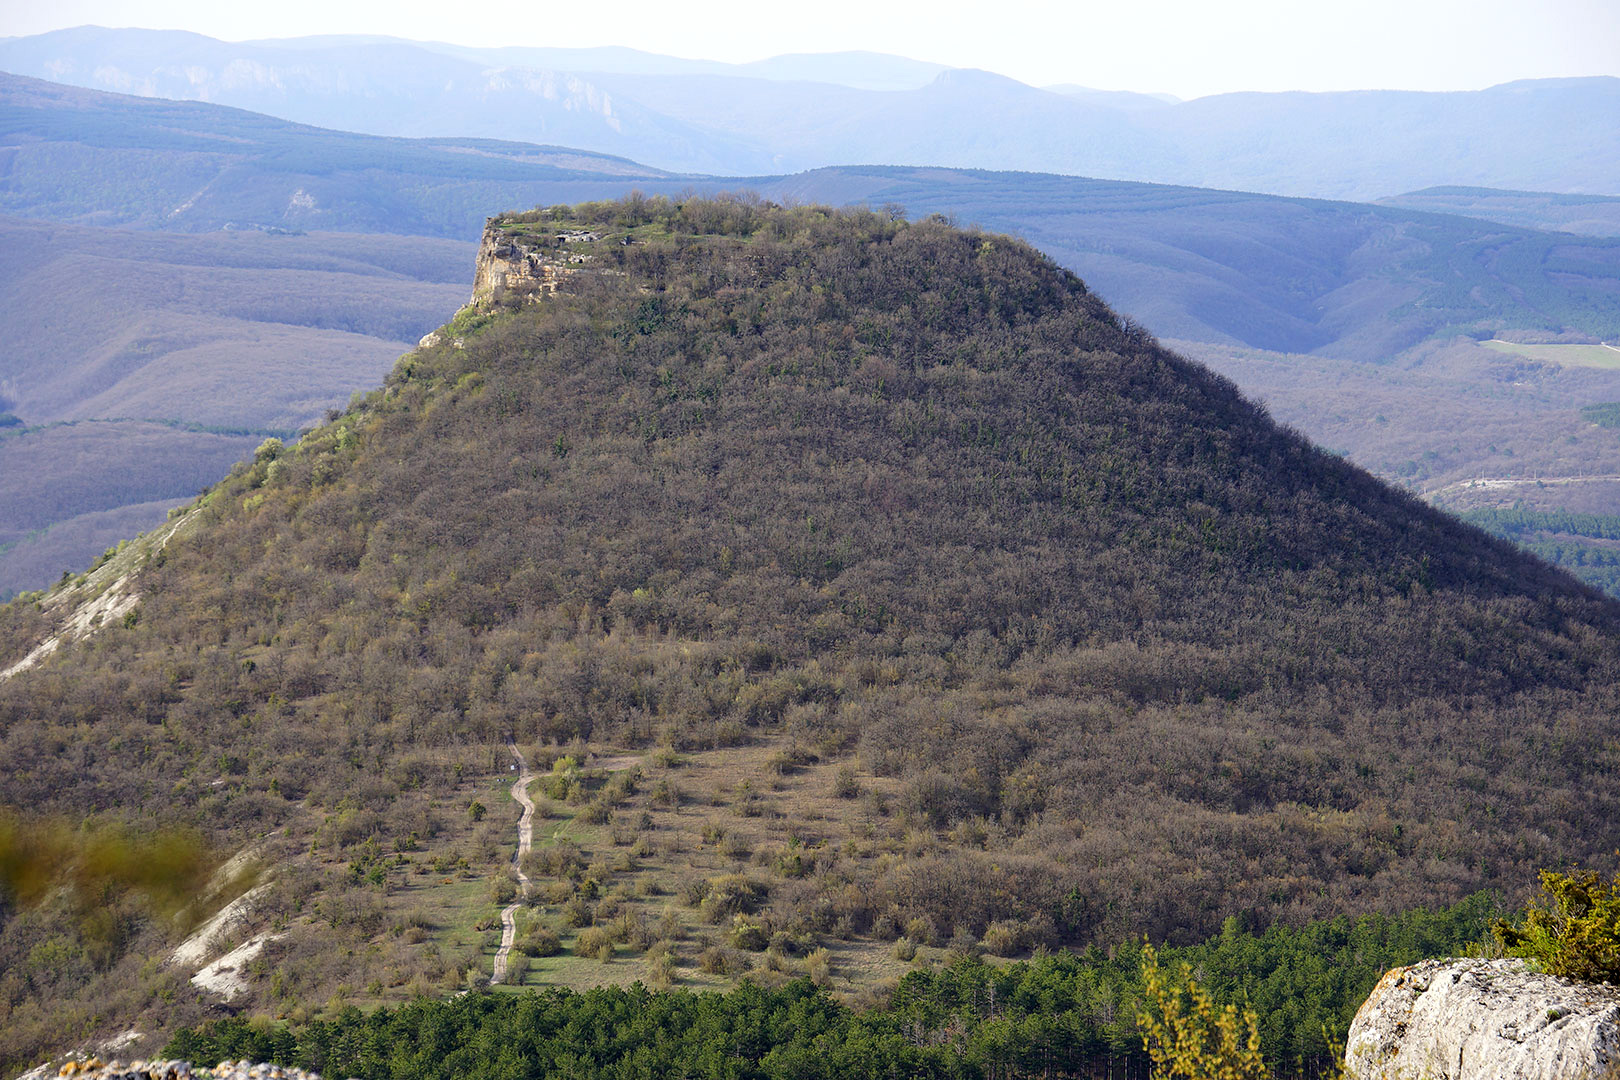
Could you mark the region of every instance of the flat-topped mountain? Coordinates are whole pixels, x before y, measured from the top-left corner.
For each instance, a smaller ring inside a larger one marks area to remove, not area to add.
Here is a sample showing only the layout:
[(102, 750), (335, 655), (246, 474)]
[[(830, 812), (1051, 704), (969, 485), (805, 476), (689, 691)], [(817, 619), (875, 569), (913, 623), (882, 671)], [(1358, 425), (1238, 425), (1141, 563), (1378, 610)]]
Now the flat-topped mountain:
[[(1593, 858), (1620, 842), (1614, 750), (1620, 607), (1556, 570), (1413, 500), (1275, 423), (1220, 377), (1172, 354), (1023, 242), (927, 220), (735, 199), (633, 199), (503, 216), (490, 222), (479, 273), (490, 292), (399, 363), (382, 387), (293, 446), (266, 443), (162, 535), (121, 552), (105, 577), (0, 610), (0, 671), (28, 655), (96, 595), (116, 597), (117, 619), (81, 619), (52, 652), (0, 684), (0, 792), (17, 811), (196, 824), (228, 848), (262, 837), (277, 877), (263, 901), (265, 965), (245, 972), (241, 1007), (283, 1011), (369, 986), (367, 1001), (452, 989), (488, 970), (487, 941), (513, 840), (508, 738), (542, 774), (527, 932), (572, 954), (536, 964), (528, 979), (629, 981), (644, 969), (584, 958), (665, 939), (675, 971), (701, 985), (773, 971), (758, 950), (830, 948), (855, 983), (904, 969), (888, 940), (1004, 951), (1207, 935), (1234, 913), (1260, 922), (1451, 901), (1485, 885), (1516, 890), (1540, 866)], [(161, 1026), (197, 999), (143, 959), (167, 953), (178, 931), (127, 908), (111, 946), (59, 916), (10, 917), (0, 932), (0, 966), (10, 970), (52, 933), (83, 964), (10, 990), (19, 1016), (89, 1008), (120, 986), (119, 1009)]]
[[(1161, 336), (1384, 362), (1425, 340), (1452, 335), (1577, 334), (1582, 340), (1620, 337), (1620, 241), (1528, 229), (1412, 209), (1045, 174), (845, 164), (798, 174), (733, 178), (672, 175), (619, 158), (556, 147), (475, 139), (384, 138), (320, 129), (207, 103), (167, 101), (91, 91), (0, 73), (0, 146), (11, 155), (0, 211), (61, 222), (194, 232), (234, 229), (376, 232), (476, 240), (490, 205), (547, 205), (644, 192), (711, 195), (745, 186), (775, 200), (900, 205), (916, 216), (935, 213), (1018, 235), (1075, 271)], [(1027, 95), (1041, 92), (983, 72), (954, 72), (939, 92)]]
[[(491, 205), (547, 205), (644, 191), (711, 194), (745, 183), (773, 200), (903, 206), (913, 217), (939, 213), (1026, 239), (1154, 332), (1225, 372), (1290, 423), (1384, 477), (1433, 498), (1479, 478), (1510, 480), (1511, 501), (1527, 495), (1553, 509), (1607, 510), (1600, 478), (1620, 473), (1620, 441), (1579, 412), (1616, 399), (1605, 342), (1620, 336), (1620, 242), (1401, 208), (1051, 175), (852, 165), (748, 180), (671, 176), (626, 161), (552, 147), (482, 141), (389, 139), (330, 132), (206, 103), (155, 101), (0, 75), (0, 144), (11, 157), (0, 207), (53, 221), (203, 232), (259, 233), (270, 252), (308, 245), (371, 246), (359, 239), (306, 240), (286, 234), (303, 230), (374, 230), (476, 241)], [(25, 499), (63, 503), (44, 520), (0, 489), (0, 520), (14, 527), (0, 542), (0, 596), (50, 583), (132, 529), (161, 521), (166, 499), (195, 492), (201, 453), (237, 455), (217, 438), (145, 428), (79, 430), (95, 450), (51, 446), (20, 461), (15, 439), (0, 448), (0, 475), (25, 478)], [(17, 355), (32, 358), (0, 388), (0, 409), (33, 426), (60, 418), (36, 408), (35, 371), (53, 369), (52, 381), (80, 381), (102, 358), (76, 343), (100, 334), (121, 350), (136, 324), (169, 320), (172, 305), (195, 306), (199, 293), (173, 291), (132, 253), (154, 248), (121, 232), (82, 242), (108, 254), (90, 274), (46, 267), (27, 244), (5, 249), (24, 286), (13, 292), (26, 317), (11, 320)], [(278, 324), (310, 317), (374, 325), (376, 312), (396, 310), (419, 332), (442, 319), (443, 307), (412, 305), (404, 288), (373, 302), (371, 291), (322, 286), (314, 301), (297, 276), (254, 274), (230, 298), (231, 309), (262, 311)], [(311, 417), (348, 400), (348, 388), (323, 402), (287, 373), (302, 363), (331, 361), (295, 348), (276, 362), (258, 327), (235, 326), (211, 348), (253, 368), (253, 382), (233, 386), (234, 425), (302, 427), (279, 408), (284, 388), (305, 395)], [(1556, 225), (1603, 203), (1589, 196), (1491, 195), (1468, 189), (1424, 205), (1490, 215), (1511, 204), (1515, 219)], [(166, 445), (125, 459), (145, 473), (178, 448), (181, 468), (162, 465), (160, 485), (107, 500), (59, 499), (65, 492), (109, 486), (95, 465), (134, 438)], [(156, 372), (190, 339), (141, 332), (139, 366)], [(1583, 542), (1555, 557), (1585, 574), (1612, 564), (1613, 554)], [(1032, 94), (995, 77), (967, 71), (945, 82)], [(207, 260), (230, 238), (197, 240), (185, 260)], [(99, 403), (94, 419), (151, 419)], [(158, 418), (220, 423), (182, 407)], [(120, 318), (79, 318), (116, 300)], [(61, 265), (68, 253), (52, 244), (50, 262)], [(44, 457), (55, 463), (47, 475), (30, 466)]]

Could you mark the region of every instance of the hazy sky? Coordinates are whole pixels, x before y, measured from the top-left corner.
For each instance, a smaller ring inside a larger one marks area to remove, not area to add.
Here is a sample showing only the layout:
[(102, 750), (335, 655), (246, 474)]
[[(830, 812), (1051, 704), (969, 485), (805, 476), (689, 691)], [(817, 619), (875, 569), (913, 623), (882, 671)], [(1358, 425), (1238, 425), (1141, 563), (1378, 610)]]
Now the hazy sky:
[(285, 0), (231, 4), (210, 0), (55, 0), (51, 4), (6, 0), (0, 4), (0, 37), (84, 24), (186, 29), (228, 40), (324, 33), (369, 33), (479, 45), (577, 46), (618, 44), (675, 55), (742, 62), (780, 53), (862, 48), (996, 71), (1035, 84), (1069, 82), (1101, 88), (1167, 92), (1186, 97), (1233, 90), (1472, 89), (1519, 78), (1620, 73), (1620, 0), (1105, 0), (896, 3), (879, 0), (828, 0), (789, 4), (733, 0), (619, 0), (610, 4), (493, 0), (472, 4), (433, 0)]

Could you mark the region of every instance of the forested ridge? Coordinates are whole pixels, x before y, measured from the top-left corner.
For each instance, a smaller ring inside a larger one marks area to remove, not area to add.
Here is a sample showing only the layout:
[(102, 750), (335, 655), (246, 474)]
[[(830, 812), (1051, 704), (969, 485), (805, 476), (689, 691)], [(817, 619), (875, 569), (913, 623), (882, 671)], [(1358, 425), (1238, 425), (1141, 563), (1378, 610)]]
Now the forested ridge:
[[(18, 810), (203, 825), (223, 849), (283, 829), (273, 913), (291, 931), (253, 982), (252, 1008), (304, 1021), (355, 996), (382, 1002), (464, 985), (479, 962), (438, 939), (429, 886), (496, 870), (511, 854), (508, 824), (468, 812), (469, 786), (508, 767), (507, 737), (551, 773), (546, 814), (578, 831), (536, 852), (532, 934), (606, 960), (640, 951), (664, 980), (812, 975), (849, 991), (946, 948), (1011, 955), (1135, 939), (1196, 943), (1235, 915), (1255, 926), (1450, 903), (1487, 886), (1515, 895), (1541, 866), (1603, 860), (1620, 843), (1615, 715), (1620, 607), (1573, 579), (1388, 487), (1273, 422), (1223, 379), (1166, 351), (1043, 256), (1009, 238), (889, 214), (720, 200), (634, 199), (505, 217), (503, 226), (543, 247), (557, 229), (594, 228), (593, 268), (538, 304), (460, 314), (435, 345), (404, 356), (383, 387), (288, 448), (271, 442), (205, 495), (134, 579), (139, 611), (0, 685), (0, 799)], [(140, 966), (176, 933), (126, 904), (113, 933), (75, 927), (68, 915), (0, 909), (0, 1027), (43, 1032), (50, 1009), (77, 1000), (87, 1029), (107, 1018), (86, 1004), (116, 975), (119, 1009), (195, 1019), (184, 981)], [(0, 668), (22, 656), (48, 629), (45, 611), (27, 597), (0, 612)]]

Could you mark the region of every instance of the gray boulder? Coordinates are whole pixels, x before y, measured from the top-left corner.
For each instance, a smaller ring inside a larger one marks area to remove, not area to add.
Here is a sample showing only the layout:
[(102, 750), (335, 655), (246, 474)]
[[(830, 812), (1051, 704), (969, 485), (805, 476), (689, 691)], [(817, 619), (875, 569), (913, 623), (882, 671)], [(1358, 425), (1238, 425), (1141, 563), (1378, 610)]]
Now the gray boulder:
[(1348, 1033), (1345, 1080), (1596, 1080), (1620, 1076), (1620, 987), (1580, 983), (1535, 973), (1521, 960), (1432, 960), (1386, 972), (1358, 1013)]

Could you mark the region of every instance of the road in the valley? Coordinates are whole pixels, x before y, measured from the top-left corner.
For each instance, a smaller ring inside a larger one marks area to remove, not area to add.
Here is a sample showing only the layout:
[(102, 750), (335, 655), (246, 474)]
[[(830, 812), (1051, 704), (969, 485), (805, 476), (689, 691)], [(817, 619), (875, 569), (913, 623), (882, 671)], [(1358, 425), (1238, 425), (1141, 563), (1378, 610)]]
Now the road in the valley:
[(1419, 493), (1427, 500), (1431, 501), (1446, 496), (1468, 491), (1493, 490), (1504, 490), (1516, 488), (1542, 486), (1563, 486), (1593, 483), (1612, 483), (1620, 480), (1620, 475), (1595, 474), (1579, 476), (1551, 476), (1520, 478), (1502, 477), (1469, 479), (1452, 483), (1439, 488)]

